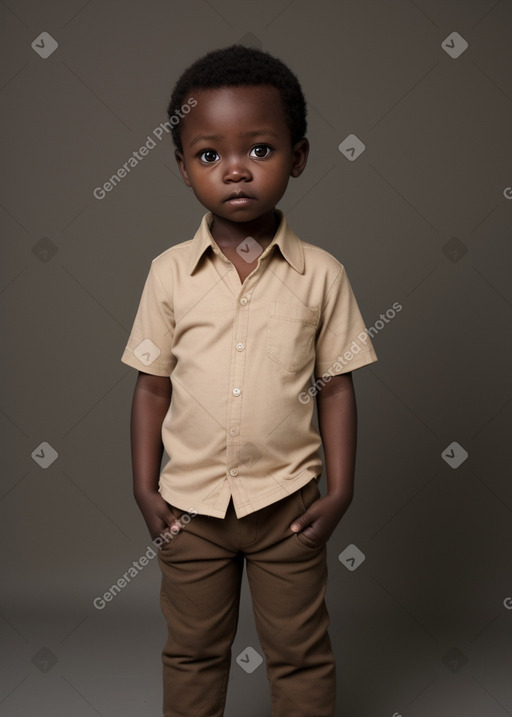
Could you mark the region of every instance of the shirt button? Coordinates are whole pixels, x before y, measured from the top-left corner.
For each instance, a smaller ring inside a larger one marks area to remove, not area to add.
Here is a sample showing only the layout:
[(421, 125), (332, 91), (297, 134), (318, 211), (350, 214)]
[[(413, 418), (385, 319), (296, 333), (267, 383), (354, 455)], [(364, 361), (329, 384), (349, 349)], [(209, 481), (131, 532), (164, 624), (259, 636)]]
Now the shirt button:
[(238, 468), (232, 468), (230, 471), (230, 475), (233, 476), (239, 475), (238, 474)]
[(233, 395), (238, 396), (240, 395), (241, 391), (239, 388), (235, 388), (234, 390), (233, 388)]
[(245, 305), (246, 305), (248, 301), (247, 296), (246, 298), (245, 296), (240, 299), (240, 304)]
[(230, 434), (233, 436), (235, 436), (239, 435), (239, 428), (237, 427), (232, 427), (230, 430)]
[(242, 343), (238, 343), (236, 344), (236, 348), (238, 351), (242, 351), (244, 348), (244, 344)]

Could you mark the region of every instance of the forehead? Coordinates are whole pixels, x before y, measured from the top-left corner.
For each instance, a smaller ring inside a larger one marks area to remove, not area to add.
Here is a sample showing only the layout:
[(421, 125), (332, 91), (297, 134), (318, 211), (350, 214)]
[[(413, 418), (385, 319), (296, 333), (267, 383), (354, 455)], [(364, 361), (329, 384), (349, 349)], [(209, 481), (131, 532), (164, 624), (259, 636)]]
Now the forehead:
[(197, 100), (197, 104), (190, 112), (183, 121), (181, 138), (185, 141), (200, 132), (215, 132), (221, 134), (239, 131), (242, 126), (246, 130), (266, 127), (280, 133), (289, 131), (281, 97), (277, 88), (269, 85), (255, 86), (225, 87), (207, 89), (192, 89), (190, 93)]

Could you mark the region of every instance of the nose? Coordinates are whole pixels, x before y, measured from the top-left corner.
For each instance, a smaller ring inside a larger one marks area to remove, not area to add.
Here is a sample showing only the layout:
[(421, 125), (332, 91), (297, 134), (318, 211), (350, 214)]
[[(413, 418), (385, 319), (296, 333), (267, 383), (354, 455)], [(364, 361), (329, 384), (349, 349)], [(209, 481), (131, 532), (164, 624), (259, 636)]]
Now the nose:
[(225, 165), (224, 180), (226, 182), (251, 181), (252, 177), (251, 172), (246, 160), (238, 155), (231, 155), (227, 160)]

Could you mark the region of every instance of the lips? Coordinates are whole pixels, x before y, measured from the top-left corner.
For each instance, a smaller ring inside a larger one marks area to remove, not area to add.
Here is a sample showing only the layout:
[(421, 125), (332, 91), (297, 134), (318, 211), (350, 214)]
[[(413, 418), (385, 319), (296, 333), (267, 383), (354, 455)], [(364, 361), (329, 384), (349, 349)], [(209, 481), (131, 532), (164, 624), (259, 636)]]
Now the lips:
[(225, 201), (228, 201), (236, 199), (254, 199), (254, 197), (243, 192), (234, 192), (226, 198)]

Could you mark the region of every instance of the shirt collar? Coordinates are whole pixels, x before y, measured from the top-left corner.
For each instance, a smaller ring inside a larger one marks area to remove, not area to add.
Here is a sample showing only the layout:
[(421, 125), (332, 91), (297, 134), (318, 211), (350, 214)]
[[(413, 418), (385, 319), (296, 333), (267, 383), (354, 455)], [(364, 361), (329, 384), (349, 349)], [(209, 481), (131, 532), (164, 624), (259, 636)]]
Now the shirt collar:
[[(265, 251), (271, 253), (273, 245), (277, 245), (286, 261), (300, 274), (304, 274), (304, 254), (301, 241), (288, 225), (286, 218), (281, 210), (277, 209), (276, 210), (280, 220), (277, 231), (270, 244)], [(192, 241), (190, 253), (187, 268), (189, 274), (193, 273), (202, 256), (209, 247), (213, 247), (215, 243), (210, 231), (210, 227), (213, 220), (213, 216), (211, 212), (207, 212), (203, 217), (200, 225)]]

